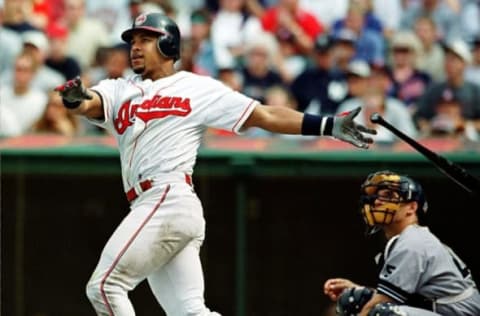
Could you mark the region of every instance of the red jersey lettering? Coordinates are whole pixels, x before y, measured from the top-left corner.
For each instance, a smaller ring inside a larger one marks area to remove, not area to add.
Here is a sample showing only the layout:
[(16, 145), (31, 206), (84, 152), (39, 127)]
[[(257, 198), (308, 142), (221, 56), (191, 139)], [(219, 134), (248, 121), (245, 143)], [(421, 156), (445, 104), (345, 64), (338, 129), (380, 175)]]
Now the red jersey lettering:
[(118, 134), (123, 134), (127, 128), (133, 124), (135, 115), (137, 117), (146, 123), (151, 120), (156, 119), (160, 119), (171, 115), (184, 117), (191, 113), (190, 98), (173, 97), (156, 95), (151, 99), (143, 101), (141, 104), (135, 105), (131, 105), (131, 100), (123, 103), (118, 112), (117, 116), (114, 120), (114, 126)]

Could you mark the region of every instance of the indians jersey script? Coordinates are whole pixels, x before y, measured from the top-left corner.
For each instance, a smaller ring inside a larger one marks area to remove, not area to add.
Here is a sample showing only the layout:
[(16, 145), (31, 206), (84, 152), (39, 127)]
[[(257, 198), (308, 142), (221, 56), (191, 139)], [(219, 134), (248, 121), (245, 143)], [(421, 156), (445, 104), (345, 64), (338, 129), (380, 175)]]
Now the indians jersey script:
[(384, 251), (383, 266), (380, 273), (377, 288), (378, 292), (394, 299), (399, 303), (409, 305), (415, 293), (429, 299), (435, 299), (439, 302), (450, 302), (446, 304), (437, 303), (437, 312), (443, 315), (480, 315), (480, 297), (469, 270), (459, 257), (454, 253), (452, 249), (445, 245), (432, 234), (427, 227), (411, 225), (400, 234), (390, 239)]
[(223, 129), (238, 133), (258, 102), (232, 90), (219, 81), (209, 77), (197, 75), (189, 72), (181, 71), (171, 76), (153, 81), (149, 79), (143, 80), (139, 74), (128, 78), (110, 79), (102, 81), (91, 89), (99, 93), (102, 99), (104, 108), (104, 120), (100, 121), (90, 120), (95, 124), (108, 130), (115, 136), (119, 147), (122, 169), (123, 183), (126, 190), (140, 180), (163, 173), (176, 172), (192, 173), (203, 134), (207, 127)]

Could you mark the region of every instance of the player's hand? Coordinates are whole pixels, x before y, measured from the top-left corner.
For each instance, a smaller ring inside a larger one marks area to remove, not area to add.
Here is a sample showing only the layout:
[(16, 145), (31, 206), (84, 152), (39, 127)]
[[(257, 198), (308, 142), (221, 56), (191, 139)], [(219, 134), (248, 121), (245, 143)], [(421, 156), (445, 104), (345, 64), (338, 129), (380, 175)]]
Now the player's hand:
[(338, 139), (352, 144), (357, 147), (362, 148), (368, 148), (373, 142), (373, 138), (363, 134), (368, 134), (373, 135), (377, 134), (376, 130), (368, 128), (355, 122), (354, 119), (358, 114), (361, 110), (361, 107), (357, 107), (357, 108), (351, 111), (340, 114), (334, 117), (334, 120), (332, 132), (332, 136)]
[(327, 280), (324, 285), (324, 294), (328, 296), (331, 300), (336, 301), (338, 298), (346, 288), (359, 287), (359, 285), (347, 279), (341, 278), (333, 278)]
[[(60, 93), (60, 94), (64, 100), (64, 105), (68, 107), (76, 107), (84, 100), (90, 100), (94, 97), (88, 93), (81, 80), (79, 76), (75, 77), (77, 78), (72, 79), (57, 87), (54, 90)], [(76, 106), (69, 106), (69, 104), (76, 104)]]

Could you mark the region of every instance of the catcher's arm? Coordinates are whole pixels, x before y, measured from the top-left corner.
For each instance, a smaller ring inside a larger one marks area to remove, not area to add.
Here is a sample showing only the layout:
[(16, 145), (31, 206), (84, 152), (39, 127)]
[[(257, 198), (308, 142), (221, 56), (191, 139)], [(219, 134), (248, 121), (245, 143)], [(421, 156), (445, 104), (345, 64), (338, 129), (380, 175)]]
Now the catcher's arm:
[(331, 300), (336, 301), (341, 294), (346, 288), (359, 287), (361, 286), (347, 279), (341, 278), (333, 278), (327, 280), (324, 285), (324, 293), (328, 296), (329, 296)]
[(370, 288), (366, 287), (351, 287), (344, 290), (340, 295), (336, 303), (336, 311), (337, 315), (342, 316), (360, 315), (360, 313), (363, 309), (365, 305), (369, 302), (374, 294), (374, 290)]
[(102, 99), (95, 91), (85, 88), (79, 76), (73, 79), (72, 79), (57, 87), (55, 89), (62, 97), (64, 106), (74, 113), (95, 119), (100, 119), (104, 116)]
[(380, 303), (389, 302), (394, 302), (394, 300), (387, 296), (379, 293), (375, 292), (371, 298), (363, 307), (359, 315), (360, 316), (367, 316), (370, 310), (375, 306)]

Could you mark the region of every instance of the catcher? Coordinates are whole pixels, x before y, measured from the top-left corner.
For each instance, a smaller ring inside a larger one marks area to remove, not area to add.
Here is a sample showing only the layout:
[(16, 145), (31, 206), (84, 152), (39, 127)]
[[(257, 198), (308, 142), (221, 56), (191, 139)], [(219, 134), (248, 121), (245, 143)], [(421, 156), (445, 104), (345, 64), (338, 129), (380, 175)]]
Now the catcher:
[(480, 315), (480, 295), (469, 270), (459, 257), (447, 246), (442, 243), (425, 225), (427, 205), (422, 188), (419, 183), (408, 177), (387, 170), (370, 174), (361, 186), (361, 210), (369, 235), (382, 229), (387, 241), (384, 251), (375, 257), (380, 272), (376, 289), (360, 286), (347, 279), (335, 278), (327, 280), (324, 285), (324, 291), (336, 304), (337, 315), (385, 316), (400, 315), (406, 316), (441, 315), (472, 316)]

